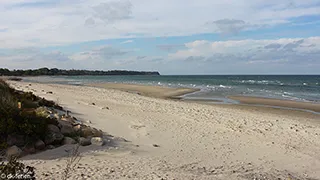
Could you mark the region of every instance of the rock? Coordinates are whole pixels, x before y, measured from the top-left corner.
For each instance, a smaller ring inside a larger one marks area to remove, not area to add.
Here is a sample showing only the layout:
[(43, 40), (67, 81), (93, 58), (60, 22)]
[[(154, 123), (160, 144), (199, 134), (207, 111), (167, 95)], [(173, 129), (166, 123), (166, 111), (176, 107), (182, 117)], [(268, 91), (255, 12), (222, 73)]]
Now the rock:
[(79, 139), (79, 144), (82, 146), (86, 146), (91, 145), (91, 140), (89, 138), (85, 138), (81, 137)]
[(95, 103), (91, 103), (91, 105), (95, 105)]
[(59, 125), (61, 129), (60, 128), (60, 132), (64, 135), (71, 135), (75, 133), (75, 129), (74, 131), (72, 124), (70, 122), (66, 121), (59, 121)]
[(62, 144), (64, 145), (69, 144), (76, 144), (76, 141), (73, 139), (69, 137), (64, 137)]
[(12, 145), (21, 146), (25, 145), (25, 139), (23, 135), (11, 134), (9, 134), (7, 138), (7, 142), (8, 146), (14, 146)]
[(81, 128), (81, 125), (79, 124), (74, 126), (73, 127), (73, 128), (75, 132), (79, 132)]
[(54, 118), (58, 120), (62, 120), (62, 116), (58, 113), (55, 113), (54, 116)]
[(45, 148), (45, 144), (42, 140), (38, 140), (35, 144), (35, 148), (39, 150), (43, 150)]
[(65, 117), (62, 117), (61, 120), (64, 121), (71, 122), (72, 124), (75, 120), (75, 119), (69, 116)]
[(101, 137), (103, 136), (103, 132), (98, 130), (94, 128), (92, 128), (88, 126), (82, 126), (80, 130), (80, 135), (83, 137)]
[(50, 124), (48, 126), (48, 132), (45, 137), (45, 144), (49, 145), (50, 144), (58, 144), (63, 140), (64, 136), (60, 131), (60, 130), (57, 126)]
[(50, 124), (49, 124), (47, 128), (48, 128), (48, 131), (57, 133), (61, 131), (60, 130), (57, 126)]
[(160, 145), (154, 144), (152, 145), (155, 147), (160, 147)]
[(92, 131), (93, 135), (92, 133), (92, 136), (97, 137), (103, 137), (103, 132), (100, 130), (93, 128)]
[(47, 94), (53, 94), (53, 92), (52, 91), (48, 91)]
[(48, 114), (50, 115), (46, 116), (46, 118), (52, 119), (56, 119), (55, 115), (53, 114)]
[(12, 157), (12, 156), (16, 157), (20, 157), (20, 156), (22, 152), (22, 151), (19, 147), (15, 146), (11, 146), (11, 147), (7, 149), (6, 154), (7, 157)]
[(63, 141), (64, 136), (63, 134), (59, 132), (59, 133), (50, 132), (46, 135), (45, 140), (46, 141), (44, 141), (46, 145), (54, 144), (58, 144), (61, 143), (62, 139)]
[(91, 144), (98, 145), (99, 146), (103, 146), (104, 145), (104, 141), (103, 138), (99, 137), (92, 137), (91, 140)]
[(105, 110), (105, 109), (109, 110), (109, 107), (103, 107), (100, 109)]
[(26, 154), (32, 154), (36, 153), (36, 150), (33, 144), (29, 144), (31, 145), (27, 145), (24, 149), (23, 147), (23, 152)]
[(45, 148), (48, 149), (55, 149), (55, 146), (51, 145), (49, 145)]

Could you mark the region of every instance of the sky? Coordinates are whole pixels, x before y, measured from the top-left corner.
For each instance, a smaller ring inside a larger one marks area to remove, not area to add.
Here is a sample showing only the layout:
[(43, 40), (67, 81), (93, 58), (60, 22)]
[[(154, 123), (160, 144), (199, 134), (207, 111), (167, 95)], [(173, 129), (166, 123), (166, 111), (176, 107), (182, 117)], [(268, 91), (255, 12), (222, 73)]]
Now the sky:
[(115, 69), (125, 70), (158, 71), (162, 74), (304, 74), (320, 74), (320, 0), (190, 0), (59, 0), (0, 0), (0, 68), (19, 69), (33, 69), (42, 67), (68, 69), (111, 70)]

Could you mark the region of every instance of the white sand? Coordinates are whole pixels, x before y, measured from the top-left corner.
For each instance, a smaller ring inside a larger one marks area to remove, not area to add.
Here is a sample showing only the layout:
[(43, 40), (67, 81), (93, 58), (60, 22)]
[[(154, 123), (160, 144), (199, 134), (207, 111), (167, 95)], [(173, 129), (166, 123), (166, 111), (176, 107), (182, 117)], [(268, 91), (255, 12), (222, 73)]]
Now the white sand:
[[(266, 177), (270, 179), (294, 177), (298, 179), (312, 178), (320, 179), (320, 124), (314, 119), (309, 119), (298, 116), (281, 115), (256, 111), (246, 111), (224, 106), (222, 107), (152, 98), (116, 90), (60, 85), (34, 84), (27, 88), (28, 83), (18, 82), (10, 82), (15, 88), (32, 91), (37, 95), (56, 101), (73, 112), (75, 116), (81, 119), (93, 121), (91, 125), (112, 135), (122, 137), (131, 142), (118, 144), (116, 148), (108, 148), (102, 151), (90, 152), (83, 149), (82, 160), (72, 174), (72, 179), (182, 179), (250, 179)], [(36, 167), (37, 176), (41, 179), (59, 179), (65, 165), (66, 158), (56, 158), (67, 153), (63, 150), (71, 147), (63, 147), (26, 157), (25, 162)], [(153, 143), (161, 146), (153, 148)], [(50, 90), (54, 94), (45, 94)], [(101, 108), (108, 106), (109, 110)]]

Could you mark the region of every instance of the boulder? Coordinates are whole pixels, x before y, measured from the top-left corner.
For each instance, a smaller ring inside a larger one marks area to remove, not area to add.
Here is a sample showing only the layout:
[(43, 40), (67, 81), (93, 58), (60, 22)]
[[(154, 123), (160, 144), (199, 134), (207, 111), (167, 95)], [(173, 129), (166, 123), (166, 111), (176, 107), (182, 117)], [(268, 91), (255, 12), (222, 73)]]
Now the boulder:
[(103, 136), (103, 132), (98, 130), (94, 128), (92, 128), (88, 126), (82, 126), (80, 130), (80, 135), (83, 137), (101, 137)]
[(79, 144), (82, 146), (86, 146), (91, 145), (91, 140), (89, 138), (85, 138), (81, 137), (79, 139)]
[(60, 120), (62, 119), (62, 117), (59, 113), (55, 113), (54, 116), (55, 119)]
[(103, 132), (102, 131), (95, 128), (92, 129), (93, 133), (93, 136), (98, 137), (103, 137)]
[(72, 123), (76, 120), (70, 116), (66, 116), (61, 118), (62, 121), (66, 121)]
[(34, 145), (32, 144), (31, 144), (27, 145), (27, 146), (23, 148), (23, 152), (26, 154), (32, 154), (36, 153), (36, 150)]
[(35, 148), (39, 150), (43, 150), (45, 148), (45, 144), (42, 140), (38, 140), (35, 144)]
[(8, 148), (6, 152), (6, 156), (8, 157), (12, 157), (12, 156), (16, 157), (20, 157), (20, 156), (22, 152), (22, 150), (18, 147), (16, 146), (12, 146)]
[(104, 144), (104, 139), (100, 137), (92, 137), (91, 140), (91, 144), (98, 145), (99, 146), (103, 146)]
[(14, 146), (12, 145), (21, 146), (25, 145), (25, 136), (21, 135), (13, 134), (9, 134), (7, 138), (7, 142), (8, 146)]
[(59, 125), (61, 129), (60, 132), (64, 135), (70, 135), (75, 133), (75, 129), (74, 131), (72, 124), (70, 122), (66, 121), (59, 121)]
[(73, 128), (75, 132), (79, 132), (81, 130), (81, 126), (82, 125), (78, 124), (74, 126), (73, 127)]
[(63, 141), (64, 136), (60, 131), (60, 130), (57, 126), (50, 124), (48, 126), (48, 132), (45, 137), (45, 141), (44, 141), (46, 145), (53, 144), (57, 144), (61, 143), (62, 139)]
[(63, 134), (59, 132), (60, 133), (48, 132), (45, 137), (45, 141), (44, 141), (46, 145), (53, 144), (57, 144), (61, 143), (62, 139), (63, 141), (64, 136)]
[(65, 137), (63, 140), (62, 144), (64, 145), (69, 144), (76, 144), (76, 141), (73, 139), (69, 137)]
[(49, 128), (47, 130), (51, 132), (58, 133), (60, 132), (60, 129), (56, 126), (52, 124), (49, 124), (47, 128)]
[(48, 149), (55, 149), (55, 146), (51, 145), (49, 145), (45, 148)]

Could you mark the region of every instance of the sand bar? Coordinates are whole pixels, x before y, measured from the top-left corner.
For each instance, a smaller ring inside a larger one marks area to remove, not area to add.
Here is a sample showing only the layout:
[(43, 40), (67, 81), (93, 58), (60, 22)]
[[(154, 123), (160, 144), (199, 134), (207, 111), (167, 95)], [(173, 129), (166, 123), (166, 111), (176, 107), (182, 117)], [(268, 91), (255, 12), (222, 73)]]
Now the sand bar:
[(150, 86), (146, 85), (130, 84), (107, 83), (102, 83), (100, 84), (89, 84), (89, 86), (97, 87), (101, 87), (111, 89), (115, 89), (129, 92), (138, 93), (146, 96), (160, 98), (177, 98), (178, 100), (178, 96), (179, 96), (194, 92), (199, 91), (199, 89), (185, 88), (172, 88), (161, 86)]
[(266, 98), (255, 97), (245, 96), (229, 96), (227, 97), (233, 100), (236, 100), (242, 103), (247, 104), (266, 105), (271, 106), (275, 106), (293, 108), (304, 109), (313, 111), (318, 112), (320, 112), (320, 104), (316, 103), (302, 102), (293, 101), (289, 100), (285, 100)]

